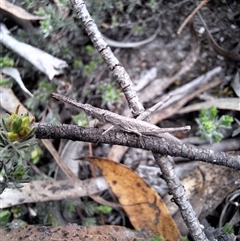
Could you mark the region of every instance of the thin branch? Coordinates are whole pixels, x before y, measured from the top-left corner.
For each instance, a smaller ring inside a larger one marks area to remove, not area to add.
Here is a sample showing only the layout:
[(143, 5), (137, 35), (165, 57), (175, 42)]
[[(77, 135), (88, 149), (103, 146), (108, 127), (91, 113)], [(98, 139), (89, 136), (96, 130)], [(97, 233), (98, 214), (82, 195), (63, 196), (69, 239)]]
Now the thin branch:
[(201, 231), (200, 224), (194, 211), (185, 193), (184, 187), (182, 186), (181, 181), (177, 178), (175, 178), (175, 174), (173, 166), (166, 156), (161, 156), (158, 154), (154, 154), (155, 159), (158, 165), (162, 167), (161, 169), (163, 177), (165, 180), (169, 180), (167, 184), (169, 189), (169, 193), (172, 193), (175, 202), (179, 207), (179, 209), (185, 222), (191, 233), (195, 241), (196, 240), (206, 240), (205, 234)]
[(105, 143), (132, 147), (144, 149), (153, 151), (154, 153), (158, 153), (164, 155), (168, 155), (176, 157), (178, 156), (191, 159), (189, 160), (197, 160), (218, 165), (226, 166), (240, 171), (240, 156), (235, 156), (222, 152), (217, 152), (210, 150), (199, 148), (190, 144), (185, 144), (175, 141), (171, 138), (164, 137), (146, 136), (144, 135), (140, 137), (136, 134), (120, 131), (110, 130), (104, 135), (101, 134), (105, 131), (97, 128), (88, 128), (80, 127), (76, 125), (56, 125), (41, 123), (37, 123), (35, 133), (37, 138), (42, 139), (69, 139), (75, 141), (79, 141), (97, 143)]
[(217, 43), (214, 39), (210, 31), (200, 12), (197, 12), (198, 16), (202, 23), (206, 31), (207, 37), (209, 42), (212, 46), (216, 53), (228, 59), (236, 61), (240, 61), (240, 54), (238, 50), (238, 48), (231, 50), (226, 50), (217, 44)]
[(179, 28), (177, 32), (178, 34), (182, 34), (181, 33), (183, 29), (187, 24), (199, 10), (201, 8), (209, 2), (211, 0), (203, 0), (193, 11), (184, 21)]
[(144, 40), (135, 42), (121, 42), (110, 39), (107, 37), (103, 35), (103, 36), (105, 40), (108, 44), (109, 46), (119, 48), (138, 48), (153, 41), (156, 38), (160, 31), (161, 27), (162, 26), (159, 26), (152, 36)]
[(91, 17), (85, 5), (84, 1), (80, 0), (71, 0), (73, 5), (76, 10), (77, 14), (81, 21), (89, 37), (93, 43), (95, 47), (106, 63), (113, 74), (113, 78), (117, 81), (121, 88), (128, 102), (129, 106), (133, 113), (135, 117), (144, 110), (143, 106), (142, 106), (136, 93), (132, 87), (133, 85), (129, 75), (128, 74), (117, 58), (116, 58), (111, 49), (104, 39), (97, 27), (94, 21)]
[(61, 160), (61, 158), (58, 153), (53, 146), (53, 145), (49, 140), (45, 140), (43, 139), (42, 141), (45, 146), (54, 158), (54, 159), (58, 165), (68, 178), (73, 180), (77, 181), (78, 179), (74, 174), (68, 167), (65, 163), (65, 162)]
[[(132, 111), (134, 117), (136, 117), (144, 111), (144, 107), (140, 102), (138, 97), (136, 93), (132, 88), (133, 84), (129, 76), (126, 71), (121, 65), (117, 59), (113, 54), (111, 50), (104, 40), (96, 25), (90, 15), (83, 1), (79, 0), (71, 0), (77, 12), (77, 13), (94, 45), (101, 55), (107, 64), (109, 68), (113, 73), (114, 78), (116, 79), (118, 83), (121, 87), (124, 94), (128, 102), (129, 106)], [(204, 233), (201, 229), (198, 221), (195, 226), (199, 225), (198, 232), (190, 227), (189, 228), (191, 233), (195, 240), (202, 241), (208, 241)], [(179, 181), (179, 179), (173, 171), (171, 178), (174, 180)], [(159, 166), (162, 170), (163, 167), (161, 161)], [(185, 196), (185, 192), (183, 192), (182, 196)], [(185, 198), (185, 199), (187, 203), (187, 198)], [(108, 134), (106, 132), (105, 136)]]

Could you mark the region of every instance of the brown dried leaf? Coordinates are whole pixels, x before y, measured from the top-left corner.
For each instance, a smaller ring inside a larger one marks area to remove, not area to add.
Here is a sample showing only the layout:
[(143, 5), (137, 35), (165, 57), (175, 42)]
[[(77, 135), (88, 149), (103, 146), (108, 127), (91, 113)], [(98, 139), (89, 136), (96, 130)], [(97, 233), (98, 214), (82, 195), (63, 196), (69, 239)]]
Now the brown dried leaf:
[(20, 240), (29, 241), (33, 241), (31, 240), (38, 241), (61, 240), (82, 241), (126, 241), (141, 240), (145, 239), (143, 234), (135, 232), (126, 228), (118, 226), (102, 226), (84, 227), (76, 225), (68, 226), (51, 227), (41, 226), (34, 226), (30, 225), (28, 226), (15, 229), (0, 229), (0, 233), (1, 241), (16, 241)]
[(25, 10), (24, 9), (9, 2), (5, 0), (1, 0), (0, 9), (1, 10), (8, 12), (9, 14), (21, 19), (28, 20), (43, 20), (44, 18), (45, 17), (36, 16), (29, 13)]
[(174, 241), (181, 240), (181, 237), (179, 231), (166, 206), (156, 191), (151, 187), (141, 178), (134, 172), (130, 169), (123, 165), (108, 159), (102, 158), (88, 157), (84, 159), (95, 165), (101, 169), (102, 173), (113, 191), (117, 197), (123, 208), (128, 215), (133, 226), (137, 229), (146, 232), (150, 235), (154, 236), (159, 235), (169, 241)]

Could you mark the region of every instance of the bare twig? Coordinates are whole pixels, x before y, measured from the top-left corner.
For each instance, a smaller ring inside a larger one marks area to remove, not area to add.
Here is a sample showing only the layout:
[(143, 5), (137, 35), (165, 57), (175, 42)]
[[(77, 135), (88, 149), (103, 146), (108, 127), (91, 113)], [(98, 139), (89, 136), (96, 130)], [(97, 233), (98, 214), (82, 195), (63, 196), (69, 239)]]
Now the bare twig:
[(226, 58), (231, 60), (240, 61), (240, 55), (238, 51), (238, 49), (232, 50), (226, 50), (217, 44), (217, 43), (212, 36), (210, 32), (206, 23), (202, 17), (203, 16), (199, 13), (201, 12), (197, 12), (198, 16), (202, 23), (206, 31), (207, 36), (208, 40), (215, 51), (218, 54)]
[(166, 95), (163, 99), (150, 108), (146, 110), (137, 117), (136, 119), (140, 120), (144, 120), (146, 119), (159, 108), (171, 98), (171, 95)]
[(105, 40), (108, 44), (109, 46), (119, 48), (138, 48), (153, 41), (157, 36), (160, 31), (161, 27), (162, 26), (159, 26), (152, 36), (144, 40), (135, 42), (123, 42), (117, 41), (110, 39), (107, 37), (103, 35), (103, 36)]
[(185, 193), (184, 187), (182, 185), (179, 179), (174, 178), (174, 171), (173, 167), (171, 163), (166, 156), (161, 156), (158, 154), (154, 154), (155, 159), (158, 165), (162, 167), (161, 169), (163, 177), (166, 180), (173, 180), (170, 182), (168, 182), (169, 193), (172, 193), (175, 202), (179, 207), (179, 209), (186, 224), (190, 231), (191, 229), (192, 231), (192, 235), (195, 241), (196, 240), (207, 240), (204, 233), (199, 227), (199, 223), (194, 211)]
[(114, 78), (120, 86), (128, 102), (129, 106), (132, 111), (134, 117), (138, 116), (139, 113), (143, 112), (144, 109), (142, 105), (139, 101), (139, 99), (136, 93), (132, 87), (133, 85), (128, 74), (117, 58), (115, 56), (101, 34), (96, 25), (94, 21), (91, 17), (85, 5), (84, 1), (80, 0), (71, 0), (72, 3), (77, 12), (78, 16), (80, 19), (88, 35), (93, 43), (95, 47), (98, 51), (107, 64), (109, 69), (111, 70)]
[[(103, 39), (96, 25), (93, 20), (89, 14), (83, 1), (79, 0), (71, 0), (76, 10), (78, 15), (82, 22), (84, 26), (86, 31), (91, 39), (94, 45), (101, 55), (106, 62), (109, 68), (113, 73), (114, 78), (115, 78), (122, 89), (129, 104), (129, 106), (132, 111), (134, 117), (136, 117), (143, 112), (144, 108), (140, 102), (138, 97), (136, 93), (132, 87), (133, 85), (131, 80), (125, 69), (121, 66), (119, 62)], [(195, 216), (194, 223), (191, 227), (189, 227), (191, 233), (195, 240), (202, 241), (208, 241), (204, 233), (201, 229), (198, 221), (195, 214), (194, 215), (194, 211), (191, 216)], [(175, 180), (179, 183), (179, 179), (173, 171), (171, 176), (171, 180), (166, 180), (167, 182), (171, 182)], [(164, 168), (161, 162), (159, 168)], [(185, 197), (185, 192), (183, 192), (181, 197)], [(185, 198), (186, 203), (188, 198)], [(167, 132), (162, 134), (168, 134)], [(175, 192), (178, 190), (172, 190)], [(192, 221), (191, 219), (188, 223)]]
[(164, 108), (160, 107), (161, 108), (150, 116), (150, 119), (152, 123), (156, 123), (160, 122), (163, 118), (165, 119), (170, 116), (177, 112), (180, 108), (187, 104), (190, 100), (197, 96), (201, 93), (217, 86), (224, 82), (225, 79), (221, 76), (222, 74), (222, 68), (220, 67), (216, 67), (203, 75), (188, 83), (168, 93), (173, 97), (164, 105)]
[(45, 146), (54, 158), (56, 162), (61, 169), (66, 175), (69, 178), (73, 180), (77, 181), (78, 179), (72, 172), (65, 163), (65, 162), (62, 161), (61, 158), (58, 153), (53, 146), (53, 144), (48, 140), (46, 140), (42, 139), (42, 141)]
[[(190, 24), (190, 33), (191, 37), (190, 40), (191, 46), (191, 50), (187, 55), (183, 61), (181, 62), (181, 66), (182, 66), (174, 75), (168, 78), (162, 78), (158, 79), (158, 78), (153, 81), (140, 92), (139, 93), (139, 97), (142, 102), (147, 102), (151, 100), (157, 101), (158, 101), (158, 99), (156, 100), (156, 96), (158, 96), (164, 92), (169, 86), (177, 80), (180, 80), (183, 75), (186, 75), (195, 64), (198, 59), (199, 54), (200, 50), (200, 46), (198, 43), (198, 37), (193, 25), (194, 24)], [(188, 92), (186, 91), (186, 93), (190, 93)]]
[(178, 34), (182, 34), (181, 33), (183, 29), (187, 24), (193, 17), (198, 11), (200, 8), (201, 8), (211, 0), (203, 0), (193, 11), (184, 21), (179, 28), (177, 32)]
[(133, 133), (124, 132), (115, 130), (111, 130), (104, 135), (102, 135), (104, 130), (96, 128), (86, 128), (75, 125), (55, 125), (43, 123), (36, 123), (35, 125), (36, 129), (35, 133), (37, 138), (42, 139), (70, 139), (74, 141), (80, 141), (96, 143), (101, 139), (100, 143), (107, 143), (109, 144), (126, 146), (144, 149), (153, 151), (154, 153), (158, 153), (163, 155), (178, 156), (191, 159), (189, 160), (197, 160), (218, 165), (226, 166), (240, 171), (240, 156), (230, 155), (224, 152), (219, 152), (202, 148), (199, 148), (193, 145), (185, 143), (180, 143), (179, 141), (175, 141), (171, 138), (172, 137), (168, 138), (169, 133), (162, 133), (166, 136), (162, 137), (151, 136), (151, 137), (143, 135), (141, 138)]

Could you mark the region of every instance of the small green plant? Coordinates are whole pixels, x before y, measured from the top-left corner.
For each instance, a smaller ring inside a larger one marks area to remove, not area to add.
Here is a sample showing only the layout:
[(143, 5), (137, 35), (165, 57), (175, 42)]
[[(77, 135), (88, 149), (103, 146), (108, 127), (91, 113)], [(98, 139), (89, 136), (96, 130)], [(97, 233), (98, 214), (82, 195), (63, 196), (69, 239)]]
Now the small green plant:
[(97, 224), (96, 220), (97, 219), (93, 217), (89, 217), (85, 219), (83, 225), (83, 226), (87, 226), (87, 227), (91, 226), (95, 226)]
[(1, 78), (0, 81), (0, 86), (7, 88), (12, 88), (13, 82), (10, 78)]
[(88, 54), (88, 55), (93, 56), (96, 54), (95, 47), (94, 49), (92, 45), (87, 45), (85, 48)]
[(64, 19), (54, 7), (54, 6), (50, 4), (46, 7), (40, 7), (35, 13), (40, 16), (44, 17), (44, 20), (40, 21), (40, 29), (42, 33), (44, 38), (46, 38), (50, 36), (53, 32), (60, 29), (66, 25), (64, 21)]
[(51, 201), (47, 202), (40, 202), (36, 203), (36, 207), (35, 205), (34, 210), (36, 212), (38, 220), (38, 222), (42, 224), (47, 225), (51, 224), (53, 226), (58, 226), (60, 225), (58, 219), (59, 221), (58, 216), (59, 218), (61, 214), (60, 214), (58, 209), (55, 208), (55, 204)]
[(35, 3), (34, 4), (34, 0), (25, 0), (21, 3), (24, 7), (24, 9), (28, 10), (34, 7)]
[(156, 12), (157, 8), (157, 4), (155, 0), (150, 0), (150, 2), (146, 4), (149, 8), (150, 7), (153, 12)]
[(18, 110), (19, 112), (20, 105), (18, 105), (16, 109), (15, 113), (14, 113), (10, 115), (7, 114), (3, 119), (2, 117), (1, 125), (3, 129), (3, 131), (1, 134), (2, 139), (7, 139), (12, 142), (18, 141), (19, 142), (25, 141), (33, 136), (34, 129), (35, 128), (31, 127), (32, 122), (33, 124), (34, 118), (30, 119), (28, 113), (27, 113), (23, 115), (18, 115)]
[(75, 13), (72, 13), (68, 18), (63, 12), (65, 12), (70, 8), (70, 2), (65, 0), (63, 1), (57, 1), (61, 7), (63, 11), (56, 7), (56, 0), (53, 4), (48, 1), (46, 5), (45, 3), (39, 4), (38, 2), (34, 1), (33, 9), (34, 13), (44, 18), (44, 19), (40, 21), (40, 28), (38, 28), (30, 38), (30, 44), (36, 44), (37, 39), (38, 46), (45, 51), (55, 56), (70, 62), (78, 56), (74, 50), (71, 40), (68, 40), (73, 38), (79, 34), (79, 29), (78, 25), (75, 21)]
[(14, 65), (14, 60), (10, 58), (6, 55), (7, 56), (1, 57), (0, 58), (0, 68), (7, 67), (13, 67)]
[(107, 103), (109, 103), (111, 104), (119, 100), (120, 98), (120, 91), (115, 87), (114, 83), (108, 83), (110, 84), (105, 85), (107, 86), (101, 85), (98, 87), (98, 91), (101, 93), (102, 97), (102, 103), (103, 105)]
[(148, 241), (163, 241), (162, 237), (161, 236), (157, 236), (153, 238)]
[(108, 206), (102, 205), (100, 205), (96, 207), (95, 210), (96, 212), (100, 212), (104, 214), (109, 214), (112, 210), (112, 208)]
[(36, 146), (34, 146), (30, 153), (30, 155), (32, 163), (36, 165), (39, 161), (42, 155), (42, 149), (41, 151), (40, 147)]
[(81, 111), (80, 113), (76, 115), (72, 115), (72, 118), (75, 123), (76, 124), (80, 126), (86, 127), (87, 126), (89, 122), (87, 117), (85, 113), (86, 112)]
[(223, 228), (223, 232), (229, 234), (235, 233), (234, 232), (233, 227), (228, 223), (226, 223)]
[(96, 62), (92, 60), (93, 61), (91, 61), (86, 65), (84, 67), (84, 71), (87, 76), (89, 75), (95, 70), (96, 66)]
[(70, 212), (74, 212), (75, 210), (75, 206), (70, 202), (68, 202), (66, 206), (69, 213)]
[(142, 26), (136, 26), (134, 30), (134, 34), (137, 35), (141, 35), (143, 31), (143, 30)]
[(28, 148), (35, 144), (33, 140), (34, 136), (34, 127), (32, 127), (32, 122), (35, 120), (30, 118), (28, 114), (18, 115), (19, 107), (18, 105), (14, 114), (9, 115), (5, 115), (1, 120), (0, 124), (0, 195), (6, 187), (12, 188), (16, 187), (20, 187), (19, 183), (29, 181), (29, 174), (28, 176), (29, 167), (26, 165), (24, 165), (26, 155), (28, 154)]
[(212, 107), (209, 109), (201, 109), (200, 111), (199, 118), (195, 119), (198, 125), (199, 130), (198, 130), (197, 134), (201, 136), (199, 137), (204, 140), (208, 140), (211, 143), (215, 142), (219, 142), (221, 141), (223, 137), (222, 133), (224, 129), (232, 128), (231, 127), (231, 123), (233, 122), (233, 118), (232, 117), (228, 115), (224, 115), (219, 118), (217, 115), (217, 111), (216, 107)]
[(84, 201), (80, 206), (84, 211), (85, 212), (87, 216), (93, 216), (95, 213), (95, 208), (97, 207), (97, 203), (96, 202), (88, 201)]
[(91, 201), (85, 201), (81, 203), (80, 207), (85, 213), (87, 217), (84, 223), (84, 226), (96, 225), (97, 221), (94, 215), (98, 213), (109, 214), (112, 210), (112, 208), (104, 205), (99, 205), (95, 202)]
[[(88, 76), (95, 73), (93, 72), (96, 70), (97, 66), (103, 62), (103, 59), (98, 55), (96, 51), (93, 47), (92, 45), (87, 45), (85, 48), (87, 55), (89, 59), (86, 64), (80, 64), (80, 62), (79, 61), (79, 66), (83, 65), (84, 67), (84, 73), (87, 77)], [(76, 62), (75, 63), (76, 65)]]
[(0, 227), (7, 227), (8, 225), (11, 214), (12, 213), (8, 210), (4, 210), (0, 211)]
[(41, 106), (46, 106), (46, 101), (51, 95), (51, 93), (55, 91), (56, 87), (51, 83), (49, 83), (45, 81), (40, 81), (38, 87), (36, 91), (34, 91), (34, 97), (32, 98), (28, 98), (25, 103), (25, 104), (30, 111), (34, 114), (36, 118), (39, 118), (41, 114), (40, 107)]
[(112, 15), (111, 18), (111, 27), (113, 28), (117, 26), (118, 26), (117, 16), (116, 15)]

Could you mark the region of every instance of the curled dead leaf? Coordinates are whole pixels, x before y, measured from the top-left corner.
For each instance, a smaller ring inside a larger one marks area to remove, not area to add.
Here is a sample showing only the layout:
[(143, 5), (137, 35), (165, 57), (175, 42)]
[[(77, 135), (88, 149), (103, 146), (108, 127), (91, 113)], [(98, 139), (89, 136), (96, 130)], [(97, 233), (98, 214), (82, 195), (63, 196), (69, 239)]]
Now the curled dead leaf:
[(181, 240), (181, 236), (178, 229), (167, 208), (165, 204), (160, 197), (156, 191), (146, 183), (143, 179), (130, 169), (124, 165), (120, 164), (108, 159), (102, 158), (87, 157), (85, 159), (101, 169), (103, 175), (114, 193), (118, 198), (118, 199), (126, 213), (127, 213), (132, 224), (136, 229), (147, 233), (152, 236), (160, 235), (162, 237), (166, 240), (170, 241), (174, 241)]

